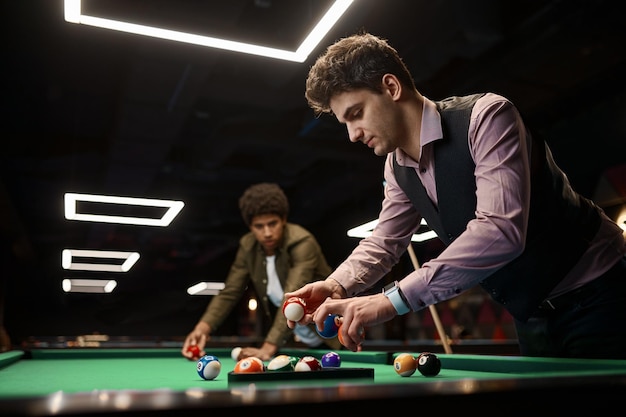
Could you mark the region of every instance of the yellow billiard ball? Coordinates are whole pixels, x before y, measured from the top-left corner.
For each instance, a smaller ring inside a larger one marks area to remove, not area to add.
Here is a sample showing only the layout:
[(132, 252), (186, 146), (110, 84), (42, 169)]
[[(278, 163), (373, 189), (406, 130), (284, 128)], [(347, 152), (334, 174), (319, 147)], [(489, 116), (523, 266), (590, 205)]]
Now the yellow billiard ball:
[(404, 377), (408, 377), (414, 374), (417, 368), (417, 364), (414, 356), (408, 353), (401, 353), (395, 358), (393, 363), (394, 369), (400, 376)]

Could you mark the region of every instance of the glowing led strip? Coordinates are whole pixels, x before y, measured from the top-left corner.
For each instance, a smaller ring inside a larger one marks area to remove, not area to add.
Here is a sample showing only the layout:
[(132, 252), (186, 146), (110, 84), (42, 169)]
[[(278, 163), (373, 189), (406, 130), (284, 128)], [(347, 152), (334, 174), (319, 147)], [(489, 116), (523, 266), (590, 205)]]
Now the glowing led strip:
[[(65, 215), (66, 219), (71, 220), (95, 222), (100, 222), (156, 226), (168, 226), (171, 222), (178, 214), (184, 206), (183, 201), (176, 201), (151, 199), (112, 196), (68, 193), (64, 196), (65, 202)], [(101, 215), (78, 213), (76, 205), (78, 201), (127, 205), (158, 207), (169, 207), (168, 211), (160, 218), (133, 217), (123, 216)]]
[(99, 293), (111, 293), (117, 285), (116, 280), (103, 280), (81, 279), (64, 279), (62, 282), (62, 287), (65, 292)]
[(198, 35), (142, 25), (83, 15), (81, 8), (81, 0), (64, 0), (64, 14), (66, 22), (88, 25), (114, 30), (204, 46), (263, 56), (297, 62), (304, 62), (308, 56), (349, 7), (354, 0), (336, 0), (323, 17), (315, 26), (295, 52), (267, 47), (258, 45), (238, 42), (212, 37)]
[(214, 295), (218, 294), (220, 290), (222, 290), (225, 286), (224, 282), (217, 283), (219, 282), (201, 282), (192, 286), (187, 289), (187, 293), (190, 295)]
[[(378, 223), (378, 219), (376, 219), (348, 230), (346, 234), (350, 237), (363, 238), (367, 237), (371, 235), (373, 230)], [(422, 233), (414, 234), (411, 239), (414, 242), (421, 242), (435, 238), (437, 236), (435, 232), (431, 230)], [(428, 225), (423, 218), (420, 225)]]
[[(89, 250), (65, 249), (62, 253), (62, 268), (70, 270), (95, 271), (116, 272), (128, 272), (140, 257), (139, 253), (135, 252), (105, 251)], [(121, 264), (87, 263), (73, 263), (73, 257), (94, 258), (117, 259), (124, 259), (125, 261)]]

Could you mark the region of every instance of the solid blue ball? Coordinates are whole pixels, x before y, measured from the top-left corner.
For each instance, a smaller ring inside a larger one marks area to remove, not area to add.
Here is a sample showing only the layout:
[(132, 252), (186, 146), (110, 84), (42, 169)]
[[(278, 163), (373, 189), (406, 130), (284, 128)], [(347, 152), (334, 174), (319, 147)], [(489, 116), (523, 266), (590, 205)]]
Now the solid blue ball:
[(320, 336), (327, 339), (332, 338), (337, 336), (338, 332), (339, 324), (337, 320), (337, 315), (333, 314), (329, 314), (324, 322), (324, 326), (323, 330), (316, 329)]
[(197, 365), (197, 372), (199, 376), (206, 380), (211, 380), (217, 377), (221, 370), (221, 364), (219, 360), (216, 356), (210, 355), (206, 355), (198, 360)]
[(336, 368), (340, 367), (341, 363), (341, 359), (339, 354), (331, 351), (323, 355), (321, 359), (322, 367), (325, 368)]

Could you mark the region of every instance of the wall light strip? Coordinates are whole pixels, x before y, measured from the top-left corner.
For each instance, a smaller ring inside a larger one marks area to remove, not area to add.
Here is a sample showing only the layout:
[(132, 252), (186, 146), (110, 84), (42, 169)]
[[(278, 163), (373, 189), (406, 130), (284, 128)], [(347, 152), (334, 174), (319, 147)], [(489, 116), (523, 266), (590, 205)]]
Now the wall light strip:
[(345, 12), (354, 0), (336, 0), (323, 17), (315, 26), (295, 52), (246, 43), (170, 30), (101, 18), (82, 14), (81, 5), (81, 0), (64, 0), (64, 15), (67, 22), (87, 25), (141, 35), (215, 48), (297, 62), (304, 62), (312, 51)]
[(85, 293), (111, 293), (116, 287), (118, 283), (114, 280), (103, 280), (81, 279), (71, 279), (67, 278), (62, 281), (62, 287), (64, 292)]
[[(64, 197), (65, 207), (65, 217), (69, 220), (99, 222), (155, 226), (168, 226), (181, 210), (184, 206), (184, 202), (178, 201), (151, 199), (87, 194), (66, 193)], [(99, 215), (82, 213), (78, 213), (76, 205), (78, 201), (126, 205), (158, 207), (167, 207), (170, 209), (160, 218), (132, 217), (126, 216)]]
[(187, 293), (190, 295), (217, 295), (226, 285), (222, 282), (200, 282), (192, 286), (187, 289)]
[[(135, 252), (105, 251), (88, 250), (66, 249), (62, 251), (62, 268), (70, 270), (97, 271), (114, 272), (128, 272), (140, 257), (139, 253)], [(92, 258), (117, 259), (124, 259), (125, 261), (121, 264), (87, 263), (73, 263), (73, 257)]]
[[(348, 237), (363, 238), (370, 236), (373, 230), (378, 223), (378, 219), (376, 219), (358, 226), (348, 230), (347, 233)], [(421, 233), (415, 234), (412, 236), (411, 241), (416, 242), (421, 242), (432, 239), (437, 237), (436, 233), (430, 229), (429, 231)], [(428, 226), (423, 218), (420, 225)]]

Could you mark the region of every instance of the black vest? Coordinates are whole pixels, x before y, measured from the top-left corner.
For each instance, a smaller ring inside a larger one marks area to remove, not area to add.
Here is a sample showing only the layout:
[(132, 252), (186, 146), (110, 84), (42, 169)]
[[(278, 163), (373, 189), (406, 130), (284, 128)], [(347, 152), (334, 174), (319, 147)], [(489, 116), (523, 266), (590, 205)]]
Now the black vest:
[[(531, 158), (531, 197), (528, 227), (525, 248), (521, 255), (482, 281), (481, 286), (516, 319), (525, 322), (554, 288), (572, 268), (588, 247), (600, 224), (599, 210), (592, 202), (573, 191), (566, 177), (556, 165), (546, 142), (532, 137)], [(448, 245), (465, 230), (468, 222), (475, 217), (476, 201), (475, 165), (468, 148), (468, 131), (471, 112), (475, 103), (483, 94), (461, 97), (452, 97), (436, 103), (442, 119), (443, 138), (434, 144), (435, 174), (439, 210), (433, 205), (413, 167), (398, 166), (394, 156), (394, 173), (399, 184), (418, 211), (443, 242)]]

